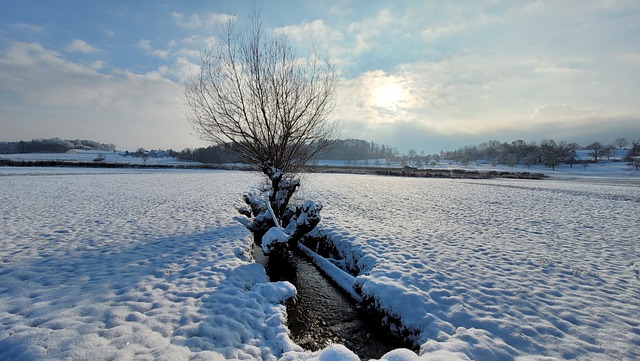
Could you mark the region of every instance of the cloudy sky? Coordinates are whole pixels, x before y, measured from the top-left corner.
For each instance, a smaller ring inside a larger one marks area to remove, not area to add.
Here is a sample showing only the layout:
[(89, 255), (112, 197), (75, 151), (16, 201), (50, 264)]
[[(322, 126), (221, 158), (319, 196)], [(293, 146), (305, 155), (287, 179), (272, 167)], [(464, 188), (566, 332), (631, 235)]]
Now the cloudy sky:
[[(496, 139), (500, 141), (556, 139), (585, 144), (597, 140), (608, 144), (618, 137), (640, 140), (640, 0), (514, 1), (455, 1), (256, 0), (256, 6), (262, 9), (262, 21), (270, 28), (285, 32), (300, 49), (305, 49), (312, 37), (341, 70), (335, 115), (342, 123), (342, 138), (360, 138), (394, 146), (404, 153), (410, 149), (432, 153)], [(245, 26), (254, 1), (229, 0), (197, 1), (161, 0), (120, 1), (52, 0), (1, 0), (0, 5), (0, 141), (39, 138), (89, 139), (117, 145), (119, 149), (196, 147), (205, 145), (193, 135), (185, 116), (187, 110), (182, 97), (182, 83), (188, 74), (197, 70), (201, 51), (213, 43), (219, 27), (232, 19)]]

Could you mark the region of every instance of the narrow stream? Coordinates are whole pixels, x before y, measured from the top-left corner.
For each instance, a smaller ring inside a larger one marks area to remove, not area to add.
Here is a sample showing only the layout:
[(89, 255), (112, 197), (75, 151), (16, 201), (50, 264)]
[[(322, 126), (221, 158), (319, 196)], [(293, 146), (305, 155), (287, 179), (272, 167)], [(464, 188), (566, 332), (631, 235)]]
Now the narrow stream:
[(298, 289), (297, 302), (287, 305), (288, 325), (294, 341), (305, 349), (314, 351), (322, 349), (330, 344), (341, 343), (354, 352), (362, 359), (379, 358), (390, 350), (403, 347), (412, 348), (410, 344), (400, 341), (381, 325), (378, 317), (357, 308), (349, 296), (325, 277), (301, 251), (295, 250), (283, 255), (264, 256), (259, 246), (254, 246), (255, 260), (264, 266), (271, 281), (289, 281)]

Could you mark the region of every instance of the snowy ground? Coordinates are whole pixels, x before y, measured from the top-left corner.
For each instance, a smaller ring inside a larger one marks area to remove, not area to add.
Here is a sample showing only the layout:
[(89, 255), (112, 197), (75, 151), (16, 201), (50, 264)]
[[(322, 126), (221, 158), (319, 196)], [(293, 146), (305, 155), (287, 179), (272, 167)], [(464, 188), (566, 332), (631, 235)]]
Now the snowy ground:
[[(330, 235), (348, 257), (363, 270), (355, 281), (384, 308), (400, 317), (405, 325), (416, 330), (422, 359), (441, 360), (526, 360), (550, 357), (569, 359), (630, 360), (640, 358), (640, 226), (637, 221), (640, 187), (636, 181), (617, 183), (556, 179), (545, 181), (472, 181), (329, 174), (305, 175), (302, 192), (324, 203), (322, 231)], [(298, 360), (318, 356), (303, 351), (288, 339), (284, 300), (295, 292), (288, 283), (268, 283), (263, 268), (250, 260), (251, 236), (234, 217), (242, 194), (261, 180), (251, 173), (223, 171), (36, 169), (0, 168), (0, 360), (118, 359), (167, 360), (270, 359)], [(323, 361), (355, 356), (337, 345), (319, 355)], [(386, 359), (408, 360), (419, 356), (400, 349)]]
[(228, 172), (96, 172), (92, 174), (55, 174), (54, 169), (40, 169), (20, 175), (11, 168), (0, 168), (0, 310), (0, 360), (170, 360), (273, 359), (284, 351), (299, 350), (289, 339), (285, 324), (286, 310), (280, 303), (295, 292), (288, 283), (268, 283), (264, 269), (250, 258), (252, 241), (249, 232), (234, 219), (234, 208), (241, 195), (257, 178), (248, 173)]
[(179, 160), (171, 157), (148, 157), (146, 160), (141, 157), (137, 157), (130, 155), (125, 157), (125, 153), (120, 151), (114, 152), (90, 150), (72, 150), (65, 153), (31, 153), (9, 154), (0, 154), (0, 158), (15, 160), (36, 161), (48, 160), (53, 161), (78, 162), (92, 162), (98, 157), (103, 158), (105, 162), (112, 163), (139, 164), (166, 165), (181, 165), (193, 163), (198, 165), (198, 163)]
[(537, 357), (551, 357), (563, 359), (632, 360), (640, 358), (640, 225), (637, 220), (640, 203), (640, 184), (574, 182), (564, 180), (530, 181), (499, 180), (479, 181), (403, 178), (335, 174), (306, 176), (303, 192), (324, 203), (322, 233), (330, 236), (350, 262), (362, 270), (356, 281), (366, 296), (373, 297), (379, 305), (400, 318), (403, 324), (415, 330), (425, 358), (433, 351), (446, 350), (471, 359), (492, 360)]

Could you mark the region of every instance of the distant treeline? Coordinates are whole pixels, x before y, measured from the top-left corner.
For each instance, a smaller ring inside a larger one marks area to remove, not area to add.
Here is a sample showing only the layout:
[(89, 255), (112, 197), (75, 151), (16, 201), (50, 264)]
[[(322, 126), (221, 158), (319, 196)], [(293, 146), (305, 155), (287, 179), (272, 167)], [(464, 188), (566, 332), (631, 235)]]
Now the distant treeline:
[(393, 158), (398, 155), (398, 150), (389, 146), (376, 144), (376, 143), (358, 139), (346, 139), (344, 140), (336, 140), (333, 145), (326, 151), (319, 155), (318, 159), (343, 160), (383, 159)]
[[(618, 138), (613, 144), (605, 145), (597, 141), (585, 146), (581, 146), (576, 143), (557, 142), (553, 140), (544, 140), (539, 143), (533, 142), (528, 143), (522, 140), (516, 140), (509, 143), (494, 140), (475, 146), (466, 146), (455, 151), (441, 152), (440, 158), (457, 161), (464, 165), (479, 161), (489, 161), (492, 165), (503, 164), (509, 166), (514, 166), (518, 164), (523, 164), (529, 166), (540, 164), (553, 168), (561, 163), (573, 165), (577, 163), (592, 162), (610, 158), (614, 150), (621, 149), (627, 149), (624, 161), (633, 162), (640, 154), (640, 141), (633, 141), (630, 148), (626, 148), (630, 143), (624, 138)], [(590, 159), (581, 159), (578, 155), (579, 150), (588, 152)]]
[(216, 145), (202, 148), (191, 149), (187, 148), (181, 151), (171, 153), (175, 158), (183, 160), (214, 164), (237, 163), (243, 163), (243, 158), (241, 155), (225, 146)]
[(99, 162), (95, 161), (91, 162), (56, 160), (16, 160), (0, 158), (0, 166), (25, 167), (59, 167), (82, 168), (122, 168), (145, 169), (203, 169), (226, 170), (250, 170), (251, 168), (247, 166), (239, 165), (209, 164), (162, 164), (152, 163), (148, 164), (113, 162)]
[[(422, 168), (426, 166), (436, 166), (444, 159), (460, 162), (463, 166), (476, 162), (488, 162), (494, 165), (502, 164), (513, 167), (519, 164), (530, 166), (541, 164), (551, 168), (563, 163), (572, 165), (580, 163), (595, 162), (604, 159), (609, 159), (616, 149), (628, 149), (624, 160), (635, 166), (639, 166), (640, 148), (640, 141), (629, 142), (624, 138), (618, 138), (613, 144), (605, 145), (599, 142), (594, 142), (585, 146), (581, 146), (575, 143), (557, 142), (553, 140), (544, 140), (538, 143), (519, 140), (508, 142), (501, 142), (493, 140), (474, 146), (468, 146), (452, 151), (442, 151), (438, 154), (418, 154), (414, 149), (405, 154), (399, 153), (397, 149), (392, 147), (358, 139), (335, 140), (332, 147), (318, 155), (316, 159), (343, 160), (348, 165), (364, 160), (364, 166), (369, 165), (369, 160), (375, 160), (375, 166), (390, 165), (398, 162), (402, 167), (413, 165), (418, 168)], [(233, 163), (244, 163), (243, 159), (240, 155), (226, 147), (217, 145), (204, 148), (190, 149), (170, 153), (177, 158), (185, 160), (216, 164)], [(583, 156), (586, 150), (591, 159), (585, 159), (579, 156), (579, 150)]]
[(476, 179), (506, 178), (521, 179), (544, 179), (548, 177), (542, 173), (502, 171), (486, 171), (453, 169), (419, 169), (411, 167), (395, 168), (391, 168), (352, 166), (309, 166), (304, 169), (309, 172), (329, 173), (366, 174), (406, 177), (437, 178), (453, 178)]
[(44, 153), (64, 153), (70, 150), (75, 149), (95, 150), (104, 151), (114, 151), (117, 147), (113, 144), (107, 144), (89, 140), (64, 140), (57, 138), (51, 138), (49, 139), (34, 139), (30, 141), (26, 141), (0, 142), (0, 154)]
[[(573, 143), (559, 142), (549, 139), (538, 143), (519, 140), (504, 142), (493, 140), (472, 146), (465, 146), (455, 151), (442, 151), (438, 154), (419, 154), (413, 149), (402, 155), (396, 148), (359, 139), (347, 139), (335, 140), (332, 147), (317, 155), (316, 160), (343, 160), (347, 166), (364, 160), (364, 166), (369, 165), (369, 160), (374, 160), (376, 165), (399, 163), (402, 167), (412, 165), (418, 168), (429, 166), (437, 166), (442, 159), (460, 162), (463, 166), (477, 162), (488, 162), (493, 165), (502, 164), (512, 167), (519, 164), (530, 166), (541, 164), (552, 168), (563, 163), (572, 165), (580, 163), (595, 162), (604, 159), (609, 159), (615, 150), (626, 150), (623, 160), (640, 170), (640, 141), (629, 142), (626, 138), (618, 138), (611, 144), (596, 142), (583, 146)], [(58, 138), (36, 139), (29, 141), (0, 142), (0, 154), (33, 153), (63, 153), (73, 149), (112, 151), (116, 149), (115, 145), (88, 140), (62, 140)], [(141, 148), (135, 153), (126, 152), (125, 154), (143, 157), (168, 156), (184, 160), (213, 164), (247, 163), (241, 155), (225, 146), (216, 145), (192, 149), (187, 148), (181, 151), (147, 151)], [(586, 150), (590, 159), (583, 158)], [(581, 150), (583, 157), (578, 156)]]
[[(345, 160), (380, 159), (385, 159), (393, 157), (398, 153), (396, 149), (391, 147), (357, 139), (335, 140), (331, 147), (317, 156), (318, 159)], [(188, 149), (171, 153), (178, 159), (208, 163), (220, 164), (223, 163), (241, 163), (244, 161), (242, 156), (235, 152), (224, 146), (217, 145), (204, 148)]]

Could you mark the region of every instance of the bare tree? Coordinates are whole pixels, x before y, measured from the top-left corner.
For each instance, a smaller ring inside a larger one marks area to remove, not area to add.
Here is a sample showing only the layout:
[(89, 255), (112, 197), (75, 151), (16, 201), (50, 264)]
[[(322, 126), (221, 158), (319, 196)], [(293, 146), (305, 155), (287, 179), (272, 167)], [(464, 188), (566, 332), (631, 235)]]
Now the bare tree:
[(604, 145), (600, 151), (600, 156), (602, 157), (606, 157), (608, 161), (609, 160), (613, 152), (616, 148), (616, 146), (614, 145)]
[(623, 137), (623, 138), (616, 138), (613, 144), (614, 145), (620, 149), (622, 149), (628, 145), (629, 143), (627, 139)]
[(230, 21), (218, 37), (216, 43), (202, 54), (202, 65), (199, 72), (185, 81), (185, 97), (190, 109), (189, 120), (194, 130), (201, 139), (217, 144), (227, 145), (245, 157), (265, 173), (272, 167), (284, 173), (295, 173), (316, 154), (326, 148), (337, 133), (337, 123), (327, 120), (335, 104), (335, 88), (338, 77), (336, 68), (313, 47), (307, 57), (299, 57), (285, 34), (268, 33), (259, 19), (259, 12), (254, 10), (250, 18), (250, 27), (243, 31), (236, 30), (236, 22)]
[(597, 163), (598, 161), (598, 157), (599, 157), (604, 146), (599, 142), (596, 141), (588, 145), (587, 147), (591, 152), (592, 157), (594, 158), (594, 162)]
[(566, 162), (571, 165), (569, 166), (572, 168), (574, 163), (575, 164), (578, 160), (577, 151), (579, 149), (579, 145), (577, 143), (573, 142), (568, 144), (567, 143), (566, 150), (567, 148), (566, 158)]
[(337, 134), (337, 123), (328, 119), (335, 105), (335, 89), (338, 78), (336, 68), (313, 47), (306, 57), (299, 57), (285, 34), (268, 32), (261, 22), (259, 12), (255, 9), (250, 16), (250, 27), (238, 31), (235, 20), (228, 22), (213, 46), (203, 52), (200, 71), (185, 81), (184, 95), (190, 109), (189, 120), (198, 137), (214, 144), (227, 146), (242, 155), (267, 176), (271, 184), (267, 201), (260, 196), (246, 195), (245, 199), (254, 218), (247, 226), (257, 234), (264, 234), (262, 248), (267, 252), (285, 243), (295, 241), (315, 227), (320, 218), (318, 213), (322, 207), (309, 200), (293, 210), (287, 205), (300, 183), (295, 174), (317, 154), (329, 146)]
[(554, 140), (550, 139), (551, 140), (542, 140), (540, 144), (540, 149), (542, 157), (542, 161), (544, 165), (549, 167), (553, 170), (555, 170), (555, 166), (559, 165), (566, 147), (562, 142), (559, 146)]

